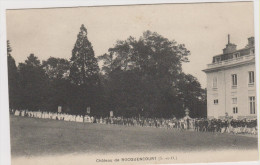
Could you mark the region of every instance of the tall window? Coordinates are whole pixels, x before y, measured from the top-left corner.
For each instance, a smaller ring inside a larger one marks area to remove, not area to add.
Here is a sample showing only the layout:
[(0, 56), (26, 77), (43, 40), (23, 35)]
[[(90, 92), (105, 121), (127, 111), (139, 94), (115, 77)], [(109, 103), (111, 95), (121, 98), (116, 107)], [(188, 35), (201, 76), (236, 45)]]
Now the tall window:
[(217, 78), (215, 76), (213, 79), (213, 88), (217, 88)]
[(255, 97), (253, 96), (251, 97), (249, 97), (249, 102), (250, 114), (255, 114)]
[(249, 84), (254, 84), (254, 71), (249, 71)]
[(232, 74), (232, 86), (237, 86), (237, 74)]
[(236, 114), (238, 113), (238, 107), (233, 107), (233, 113)]
[(218, 99), (215, 99), (214, 102), (215, 105), (218, 104)]
[(232, 98), (232, 104), (237, 104), (237, 98)]
[(253, 50), (252, 48), (250, 51), (250, 54), (254, 54), (255, 52), (254, 48)]

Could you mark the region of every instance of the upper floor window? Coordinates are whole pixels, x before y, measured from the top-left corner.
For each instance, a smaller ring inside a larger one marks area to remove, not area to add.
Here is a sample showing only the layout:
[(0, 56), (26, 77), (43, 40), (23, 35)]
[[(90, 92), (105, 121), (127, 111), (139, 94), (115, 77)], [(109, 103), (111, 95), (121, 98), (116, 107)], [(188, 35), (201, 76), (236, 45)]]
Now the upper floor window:
[(250, 50), (250, 54), (255, 54), (255, 49), (253, 48), (251, 49)]
[(256, 97), (252, 96), (250, 97), (249, 98), (249, 104), (250, 114), (255, 114), (255, 98)]
[(232, 104), (237, 104), (237, 98), (232, 98)]
[(217, 78), (215, 76), (213, 79), (213, 88), (217, 88)]
[(238, 52), (233, 54), (233, 58), (237, 58), (240, 57), (240, 53)]
[(220, 62), (221, 60), (221, 58), (220, 57), (216, 57), (215, 60), (215, 62)]
[(214, 102), (215, 105), (218, 104), (218, 99), (215, 99)]
[(232, 86), (237, 86), (237, 74), (232, 74)]
[(254, 71), (250, 71), (248, 72), (249, 74), (249, 84), (254, 84)]

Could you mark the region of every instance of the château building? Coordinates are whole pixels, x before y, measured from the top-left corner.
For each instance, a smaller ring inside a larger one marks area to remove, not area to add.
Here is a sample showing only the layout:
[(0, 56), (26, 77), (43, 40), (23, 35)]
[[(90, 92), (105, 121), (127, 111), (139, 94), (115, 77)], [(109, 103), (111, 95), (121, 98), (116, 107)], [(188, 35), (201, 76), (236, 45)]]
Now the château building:
[(213, 57), (212, 63), (207, 65), (207, 67), (204, 71), (207, 76), (207, 118), (223, 118), (228, 115), (238, 119), (245, 118), (257, 118), (256, 93), (255, 70), (255, 54), (254, 37), (248, 38), (248, 44), (242, 49), (237, 50), (237, 45), (230, 43), (230, 37), (228, 34), (228, 43), (223, 50), (223, 54), (217, 55)]

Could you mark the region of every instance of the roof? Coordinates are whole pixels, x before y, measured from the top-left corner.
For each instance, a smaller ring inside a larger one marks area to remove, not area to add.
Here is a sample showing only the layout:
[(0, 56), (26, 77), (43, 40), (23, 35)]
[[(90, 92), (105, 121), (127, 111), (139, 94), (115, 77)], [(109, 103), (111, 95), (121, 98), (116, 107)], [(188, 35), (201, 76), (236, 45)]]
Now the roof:
[(220, 57), (220, 61), (224, 61), (227, 60), (232, 59), (234, 54), (239, 53), (239, 56), (244, 56), (250, 54), (250, 50), (255, 48), (254, 47), (254, 46), (252, 47), (247, 47), (234, 51), (230, 53), (217, 55), (213, 57), (212, 63), (215, 63), (216, 62), (216, 58)]

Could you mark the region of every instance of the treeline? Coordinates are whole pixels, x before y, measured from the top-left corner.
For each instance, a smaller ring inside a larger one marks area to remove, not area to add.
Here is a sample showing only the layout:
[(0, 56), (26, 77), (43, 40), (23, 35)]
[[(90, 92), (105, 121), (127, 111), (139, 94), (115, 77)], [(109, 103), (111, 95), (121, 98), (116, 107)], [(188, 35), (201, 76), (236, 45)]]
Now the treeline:
[[(188, 57), (190, 53), (183, 44), (178, 44), (174, 41), (170, 41), (157, 33), (148, 31), (144, 32), (142, 36), (138, 39), (131, 37), (124, 41), (117, 41), (114, 47), (110, 48), (107, 53), (96, 58), (91, 43), (88, 39), (87, 34), (87, 29), (82, 25), (72, 52), (72, 56), (69, 60), (61, 58), (57, 58), (51, 57), (45, 61), (41, 62), (35, 54), (30, 54), (25, 61), (17, 66), (14, 59), (11, 55), (12, 49), (8, 40), (7, 43), (8, 65), (9, 97), (10, 109), (27, 109), (33, 111), (49, 111), (56, 112), (58, 106), (62, 106), (63, 112), (74, 114), (85, 114), (87, 107), (91, 107), (91, 115), (102, 116), (109, 116), (109, 111), (113, 111), (116, 116), (134, 117), (132, 116), (161, 117), (170, 118), (174, 116), (179, 117), (184, 116), (184, 109), (189, 108), (191, 117), (202, 117), (206, 116), (206, 91), (201, 86), (197, 79), (191, 75), (182, 72), (182, 62), (188, 62)], [(100, 70), (98, 63), (103, 64)]]

